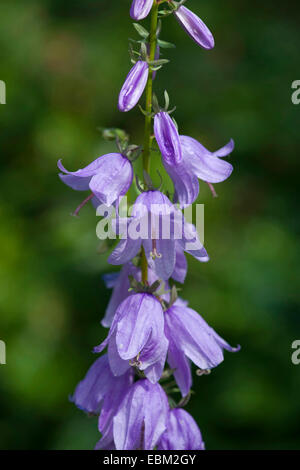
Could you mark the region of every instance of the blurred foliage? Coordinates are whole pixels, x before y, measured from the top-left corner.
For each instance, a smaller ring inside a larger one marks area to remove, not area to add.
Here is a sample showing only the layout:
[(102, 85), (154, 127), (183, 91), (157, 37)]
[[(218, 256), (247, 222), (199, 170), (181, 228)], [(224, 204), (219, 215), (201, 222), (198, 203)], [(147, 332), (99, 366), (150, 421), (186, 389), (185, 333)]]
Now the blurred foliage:
[[(126, 129), (136, 144), (142, 143), (143, 121), (137, 108), (128, 114), (119, 113), (116, 106), (118, 93), (130, 66), (127, 51), (127, 38), (135, 35), (128, 13), (130, 1), (90, 0), (0, 0), (0, 23), (1, 79), (7, 83), (7, 105), (0, 107), (1, 191), (0, 260), (0, 337), (7, 343), (7, 366), (0, 366), (0, 448), (12, 449), (91, 449), (98, 438), (97, 420), (85, 416), (68, 402), (68, 396), (94, 359), (91, 350), (107, 333), (99, 324), (109, 298), (100, 276), (109, 269), (105, 255), (97, 255), (96, 221), (93, 207), (86, 207), (78, 220), (68, 216), (83, 198), (60, 183), (55, 162), (62, 157), (67, 168), (78, 169), (114, 146), (102, 140), (97, 128), (115, 126)], [(300, 337), (299, 292), (298, 208), (295, 191), (298, 183), (300, 135), (300, 107), (291, 104), (291, 82), (299, 78), (299, 4), (269, 1), (208, 0), (201, 2), (189, 0), (187, 4), (207, 22), (216, 37), (216, 48), (208, 53), (197, 47), (172, 18), (166, 20), (161, 38), (176, 43), (178, 48), (164, 52), (172, 61), (159, 73), (155, 86), (159, 97), (167, 86), (173, 104), (177, 105), (176, 118), (182, 133), (192, 135), (212, 150), (219, 148), (232, 137), (236, 142), (236, 150), (231, 157), (235, 170), (230, 180), (217, 186), (219, 198), (214, 200), (206, 186), (202, 183), (199, 201), (205, 203), (206, 245), (212, 261), (204, 266), (189, 258), (189, 272), (183, 295), (221, 335), (233, 344), (240, 343), (243, 349), (236, 355), (226, 354), (225, 362), (209, 376), (194, 379), (195, 394), (188, 407), (199, 423), (208, 449), (299, 449), (300, 387), (300, 368), (291, 364), (291, 343)], [(154, 168), (159, 167), (158, 154), (153, 154)]]

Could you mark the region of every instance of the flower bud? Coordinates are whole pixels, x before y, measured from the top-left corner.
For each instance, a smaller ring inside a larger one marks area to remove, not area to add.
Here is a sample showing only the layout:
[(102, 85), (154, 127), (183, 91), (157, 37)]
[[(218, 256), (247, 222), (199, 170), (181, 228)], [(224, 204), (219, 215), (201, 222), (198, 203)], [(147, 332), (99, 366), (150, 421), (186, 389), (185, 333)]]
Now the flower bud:
[(151, 10), (153, 4), (153, 0), (133, 0), (130, 11), (130, 15), (133, 19), (137, 20), (141, 20), (147, 17), (149, 13)]
[(118, 106), (120, 111), (127, 112), (133, 108), (138, 102), (145, 89), (148, 77), (148, 70), (149, 70), (147, 62), (139, 60), (130, 71), (125, 81), (120, 93)]
[(215, 46), (213, 35), (201, 19), (186, 7), (181, 6), (174, 14), (180, 24), (184, 29), (187, 33), (197, 44), (205, 49), (211, 49)]

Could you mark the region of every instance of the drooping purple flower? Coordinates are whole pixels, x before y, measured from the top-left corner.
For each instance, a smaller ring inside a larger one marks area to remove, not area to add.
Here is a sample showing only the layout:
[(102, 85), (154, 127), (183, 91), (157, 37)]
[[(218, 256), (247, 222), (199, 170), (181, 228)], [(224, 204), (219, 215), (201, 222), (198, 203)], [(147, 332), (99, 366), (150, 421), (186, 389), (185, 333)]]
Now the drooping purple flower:
[[(132, 214), (127, 226), (126, 238), (123, 237), (108, 259), (109, 263), (116, 265), (123, 264), (128, 262), (137, 255), (142, 246), (144, 247), (149, 266), (154, 270), (160, 279), (166, 280), (171, 277), (177, 262), (176, 250), (179, 248), (189, 253), (201, 262), (207, 262), (209, 258), (205, 249), (199, 239), (194, 227), (186, 222), (181, 212), (175, 208), (175, 207), (165, 195), (158, 191), (148, 191), (139, 195), (133, 207)], [(181, 274), (181, 280), (184, 276), (184, 270)], [(182, 259), (180, 263), (185, 263)]]
[(208, 28), (200, 18), (190, 10), (184, 6), (180, 6), (179, 9), (174, 12), (174, 14), (179, 23), (191, 38), (200, 46), (205, 49), (210, 49), (214, 48), (215, 43), (214, 38), (212, 34)]
[(167, 422), (167, 428), (160, 439), (157, 446), (158, 450), (205, 450), (205, 446), (198, 426), (192, 416), (183, 409), (179, 408), (176, 408), (169, 411)]
[(184, 158), (183, 158), (186, 169), (192, 172), (200, 179), (206, 182), (213, 183), (219, 183), (225, 181), (231, 174), (233, 170), (233, 166), (221, 158), (228, 156), (234, 149), (234, 141), (230, 140), (228, 144), (215, 152), (211, 152), (204, 147), (199, 141), (187, 136), (180, 136), (180, 141)]
[(113, 420), (113, 432), (115, 445), (117, 450), (151, 450), (155, 448), (159, 439), (166, 429), (166, 425), (169, 406), (167, 398), (165, 393), (159, 384), (152, 384), (146, 380), (139, 380), (130, 388), (121, 404), (117, 413)]
[(131, 364), (144, 371), (145, 375), (152, 383), (156, 383), (160, 379), (164, 366), (166, 358), (168, 346), (168, 341), (165, 336), (164, 331), (164, 315), (160, 302), (153, 295), (146, 293), (139, 293), (127, 297), (119, 306), (114, 316), (112, 324), (107, 338), (98, 346), (93, 350), (100, 353), (107, 345), (109, 362), (112, 372), (117, 376), (122, 374), (129, 368)]
[(182, 353), (186, 356), (202, 370), (212, 369), (221, 363), (224, 358), (223, 353), (223, 349), (233, 352), (239, 351), (241, 347), (233, 348), (214, 331), (197, 312), (187, 307), (174, 305), (165, 312), (165, 333), (171, 345), (172, 351), (172, 357), (170, 362), (170, 356), (168, 360), (172, 368), (176, 368), (181, 375), (178, 385), (183, 390), (188, 386), (186, 367), (183, 363)]
[(153, 5), (153, 0), (133, 0), (130, 11), (130, 15), (133, 19), (137, 20), (141, 20), (147, 17), (150, 12)]
[(204, 147), (199, 141), (187, 136), (180, 136), (180, 142), (183, 158), (180, 164), (170, 165), (163, 159), (163, 163), (174, 184), (175, 190), (175, 199), (180, 202), (181, 208), (191, 204), (198, 198), (199, 188), (198, 178), (208, 183), (218, 183), (226, 180), (231, 175), (233, 168), (231, 164), (221, 158), (227, 156), (234, 150), (234, 143), (232, 139), (226, 146), (212, 153)]
[(62, 164), (61, 160), (58, 161), (58, 167), (63, 173), (59, 174), (60, 179), (67, 185), (73, 189), (79, 191), (85, 191), (90, 190), (100, 202), (108, 206), (112, 205), (118, 198), (125, 195), (130, 187), (133, 179), (133, 170), (132, 165), (128, 158), (121, 154), (117, 153), (112, 153), (101, 156), (84, 168), (73, 172), (66, 170)]
[(130, 370), (120, 377), (115, 377), (112, 373), (109, 364), (107, 354), (105, 354), (97, 359), (92, 365), (88, 371), (85, 377), (77, 386), (73, 395), (70, 399), (79, 408), (88, 413), (98, 414), (100, 411), (107, 397), (111, 397), (112, 392), (116, 395), (123, 393), (126, 388), (129, 387), (132, 382), (132, 375)]
[(181, 163), (182, 157), (182, 153), (178, 131), (176, 126), (168, 113), (163, 110), (155, 115), (154, 120), (154, 132), (157, 143), (162, 154), (163, 158), (167, 165), (172, 165)]
[(149, 67), (146, 61), (139, 60), (132, 68), (129, 73), (124, 83), (119, 95), (119, 100), (118, 104), (119, 110), (123, 112), (127, 112), (136, 106), (142, 95), (146, 86), (147, 81), (148, 77)]
[[(118, 307), (128, 296), (133, 294), (135, 291), (129, 291), (130, 288), (129, 275), (133, 276), (137, 281), (141, 282), (142, 277), (141, 273), (141, 269), (138, 268), (131, 263), (126, 263), (122, 268), (122, 270), (118, 273), (113, 273), (104, 275), (103, 278), (108, 289), (113, 289), (108, 305), (105, 312), (105, 315), (101, 322), (102, 326), (106, 327), (110, 327), (115, 313)], [(175, 244), (175, 255), (176, 259), (173, 273), (171, 277), (177, 282), (184, 283), (187, 272), (187, 262), (183, 251), (178, 244)], [(151, 286), (159, 278), (152, 269), (148, 269), (148, 282)], [(165, 290), (169, 290), (169, 285), (165, 282)]]

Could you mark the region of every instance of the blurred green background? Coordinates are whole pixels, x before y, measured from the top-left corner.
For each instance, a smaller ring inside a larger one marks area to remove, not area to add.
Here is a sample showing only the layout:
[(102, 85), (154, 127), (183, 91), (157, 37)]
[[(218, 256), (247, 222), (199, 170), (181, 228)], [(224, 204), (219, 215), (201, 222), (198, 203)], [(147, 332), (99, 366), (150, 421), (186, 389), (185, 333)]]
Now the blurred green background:
[[(131, 1), (88, 0), (0, 0), (0, 78), (7, 84), (7, 105), (0, 105), (1, 191), (0, 214), (0, 338), (7, 343), (7, 364), (0, 367), (0, 449), (91, 449), (99, 438), (96, 419), (87, 417), (68, 402), (68, 396), (94, 359), (91, 350), (107, 333), (99, 324), (110, 294), (103, 285), (101, 274), (111, 270), (106, 262), (107, 256), (96, 253), (99, 242), (95, 233), (97, 219), (91, 205), (85, 208), (77, 220), (69, 215), (82, 200), (82, 195), (64, 186), (57, 177), (56, 161), (62, 157), (67, 169), (78, 169), (115, 146), (102, 141), (98, 127), (118, 126), (127, 129), (135, 143), (142, 143), (143, 121), (137, 108), (124, 115), (117, 111), (118, 92), (130, 67), (127, 38), (136, 37), (128, 12)], [(235, 355), (226, 353), (225, 361), (209, 376), (193, 380), (195, 393), (188, 407), (197, 420), (208, 449), (300, 449), (300, 368), (291, 363), (292, 341), (300, 339), (299, 294), (298, 206), (296, 197), (299, 169), (300, 132), (300, 107), (291, 103), (291, 83), (299, 77), (299, 4), (290, 2), (222, 0), (188, 0), (187, 5), (204, 19), (215, 35), (216, 48), (208, 53), (196, 46), (172, 17), (165, 21), (161, 38), (176, 43), (177, 48), (163, 53), (172, 60), (159, 74), (154, 87), (160, 97), (167, 87), (173, 104), (177, 105), (175, 116), (182, 133), (194, 136), (213, 151), (233, 137), (237, 148), (230, 159), (236, 169), (229, 181), (216, 186), (219, 198), (213, 199), (206, 185), (202, 184), (199, 201), (205, 204), (205, 243), (211, 258), (210, 264), (202, 265), (189, 258), (189, 274), (182, 294), (231, 345), (241, 343), (242, 351)], [(159, 156), (153, 154), (153, 167), (157, 168)]]

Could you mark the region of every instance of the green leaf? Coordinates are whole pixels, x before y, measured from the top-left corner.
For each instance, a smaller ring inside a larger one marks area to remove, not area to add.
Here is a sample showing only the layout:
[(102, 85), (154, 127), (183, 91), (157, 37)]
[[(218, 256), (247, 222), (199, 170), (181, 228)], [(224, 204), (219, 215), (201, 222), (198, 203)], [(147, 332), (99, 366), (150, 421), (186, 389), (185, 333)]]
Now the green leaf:
[(149, 34), (149, 33), (144, 27), (137, 23), (133, 23), (133, 25), (137, 32), (141, 37), (145, 39), (148, 38)]
[(175, 48), (177, 47), (173, 44), (159, 39), (158, 42), (158, 46), (159, 44), (160, 48), (171, 49), (171, 48)]

